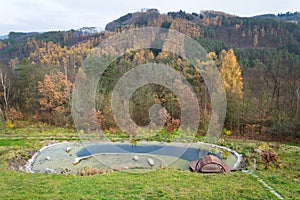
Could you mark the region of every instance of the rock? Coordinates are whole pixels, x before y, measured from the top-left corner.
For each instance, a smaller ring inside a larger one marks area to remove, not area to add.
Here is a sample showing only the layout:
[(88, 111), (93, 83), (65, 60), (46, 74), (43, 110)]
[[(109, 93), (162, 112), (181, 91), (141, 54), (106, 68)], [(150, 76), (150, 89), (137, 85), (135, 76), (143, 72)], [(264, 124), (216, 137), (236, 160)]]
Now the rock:
[(86, 156), (84, 157), (80, 157), (74, 158), (73, 165), (75, 165), (79, 163), (83, 160), (89, 159), (89, 158), (93, 156)]
[(52, 169), (48, 168), (46, 168), (44, 172), (50, 174), (56, 174), (56, 171)]
[(48, 156), (47, 155), (46, 160), (50, 161), (48, 160), (51, 160), (51, 158), (52, 157)]
[(124, 171), (125, 170), (129, 169), (129, 167), (127, 166), (123, 166)]
[(71, 147), (67, 147), (66, 150), (67, 153), (71, 151), (72, 148)]
[(74, 159), (73, 164), (74, 165), (79, 164), (77, 163), (81, 162), (82, 158), (80, 157), (78, 157)]
[(252, 150), (256, 153), (262, 154), (261, 153), (263, 152), (259, 149), (256, 149)]
[(147, 159), (149, 160), (147, 160), (149, 165), (152, 166), (154, 166), (154, 160), (150, 158)]
[(138, 161), (139, 159), (139, 158), (136, 154), (135, 157), (134, 155), (132, 159), (135, 161)]

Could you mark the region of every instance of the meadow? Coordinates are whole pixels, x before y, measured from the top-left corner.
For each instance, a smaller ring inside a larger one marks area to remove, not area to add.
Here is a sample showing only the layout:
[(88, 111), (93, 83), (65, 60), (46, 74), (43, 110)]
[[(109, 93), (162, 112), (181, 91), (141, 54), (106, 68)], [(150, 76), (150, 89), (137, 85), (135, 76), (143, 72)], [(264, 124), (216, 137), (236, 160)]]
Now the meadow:
[[(18, 122), (14, 128), (7, 128), (2, 124), (0, 132), (0, 199), (201, 199), (277, 199), (268, 189), (267, 190), (258, 179), (239, 170), (235, 172), (223, 174), (201, 174), (168, 168), (157, 170), (153, 172), (136, 174), (123, 172), (116, 172), (100, 174), (92, 176), (83, 176), (67, 174), (46, 174), (40, 173), (32, 174), (24, 172), (24, 165), (31, 156), (44, 145), (56, 142), (67, 141), (78, 141), (83, 139), (78, 136), (78, 132), (72, 129), (54, 127), (41, 123), (22, 122)], [(257, 169), (253, 172), (261, 178), (277, 192), (286, 199), (300, 199), (300, 163), (299, 159), (300, 153), (300, 148), (299, 144), (279, 142), (267, 142), (251, 140), (237, 139), (231, 139), (230, 136), (223, 136), (219, 139), (218, 144), (234, 149), (244, 157), (244, 162), (249, 162), (248, 168), (252, 169), (253, 165), (252, 161), (255, 157), (257, 161)], [(277, 161), (266, 164), (261, 158), (253, 149), (267, 149), (277, 154), (279, 158)], [(110, 134), (110, 138), (118, 139), (117, 135)], [(199, 137), (194, 139), (200, 141), (204, 138)], [(247, 169), (246, 165), (243, 169)]]

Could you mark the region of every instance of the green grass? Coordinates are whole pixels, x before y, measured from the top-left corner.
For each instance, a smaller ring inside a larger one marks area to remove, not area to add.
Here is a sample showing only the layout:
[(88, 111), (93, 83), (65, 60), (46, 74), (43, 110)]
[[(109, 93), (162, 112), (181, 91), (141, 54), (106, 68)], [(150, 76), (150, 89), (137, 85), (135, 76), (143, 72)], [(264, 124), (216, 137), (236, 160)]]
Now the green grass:
[[(243, 154), (244, 157), (256, 157), (257, 161), (257, 168), (254, 173), (256, 174), (265, 181), (286, 199), (300, 199), (300, 159), (300, 148), (299, 144), (290, 144), (275, 142), (263, 142), (259, 141), (239, 140), (226, 140), (219, 143), (222, 145), (227, 146)], [(262, 145), (270, 148), (279, 155), (279, 161), (272, 165), (270, 167), (267, 171), (265, 168), (260, 158), (257, 154), (251, 153), (251, 148), (257, 148)], [(279, 164), (282, 164), (283, 168), (278, 167)]]
[(262, 187), (257, 186), (257, 181), (242, 173), (222, 174), (199, 174), (181, 171), (169, 170), (159, 170), (159, 171), (143, 174), (131, 174), (122, 172), (118, 172), (106, 174), (87, 177), (82, 177), (67, 175), (26, 174), (25, 173), (9, 172), (8, 171), (1, 174), (1, 188), (0, 199), (10, 198), (17, 199), (33, 198), (31, 199), (80, 199), (151, 199), (230, 199), (273, 199), (272, 194), (267, 191)]
[[(10, 169), (11, 162), (17, 160), (21, 156), (27, 161), (30, 157), (29, 152), (35, 152), (46, 144), (57, 141), (70, 140), (79, 140), (78, 134), (73, 130), (65, 129), (54, 127), (43, 127), (38, 124), (28, 124), (24, 122), (14, 130), (4, 129), (0, 130), (0, 199), (276, 199), (274, 195), (263, 187), (263, 185), (254, 178), (240, 171), (226, 174), (201, 174), (193, 173), (171, 169), (158, 170), (153, 172), (142, 174), (135, 174), (123, 172), (116, 172), (99, 175), (85, 177), (70, 175), (30, 174), (22, 172), (18, 172)], [(286, 199), (300, 199), (300, 147), (296, 144), (289, 144), (274, 142), (265, 142), (241, 140), (220, 139), (218, 144), (226, 146), (235, 150), (251, 160), (253, 157), (257, 157), (258, 165), (255, 173), (265, 180), (265, 181)], [(262, 145), (267, 146), (277, 153), (281, 157), (279, 161), (266, 170), (259, 157), (250, 151), (254, 148), (257, 148)], [(279, 163), (283, 165), (283, 169), (278, 167)]]
[(0, 141), (0, 146), (26, 146), (28, 145), (25, 140), (19, 139), (3, 139), (1, 140)]

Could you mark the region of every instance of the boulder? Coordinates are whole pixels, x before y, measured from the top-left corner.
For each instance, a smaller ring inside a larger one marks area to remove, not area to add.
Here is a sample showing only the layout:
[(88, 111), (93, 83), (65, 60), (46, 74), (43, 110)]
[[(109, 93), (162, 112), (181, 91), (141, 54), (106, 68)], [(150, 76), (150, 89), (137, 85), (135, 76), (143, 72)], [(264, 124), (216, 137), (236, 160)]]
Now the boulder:
[(125, 170), (129, 169), (129, 167), (127, 166), (123, 166), (124, 171)]
[(136, 154), (135, 157), (134, 155), (132, 159), (135, 161), (138, 161), (139, 159), (139, 158)]
[(52, 169), (48, 168), (46, 168), (44, 172), (50, 174), (56, 174), (56, 171)]
[(261, 154), (262, 152), (262, 150), (258, 149), (257, 149), (252, 150), (256, 153), (257, 153)]
[(68, 146), (66, 149), (67, 154), (69, 152), (70, 152), (72, 148)]
[(155, 166), (153, 165), (155, 164), (153, 159), (149, 158), (148, 157), (148, 161), (147, 159), (149, 165), (151, 166)]

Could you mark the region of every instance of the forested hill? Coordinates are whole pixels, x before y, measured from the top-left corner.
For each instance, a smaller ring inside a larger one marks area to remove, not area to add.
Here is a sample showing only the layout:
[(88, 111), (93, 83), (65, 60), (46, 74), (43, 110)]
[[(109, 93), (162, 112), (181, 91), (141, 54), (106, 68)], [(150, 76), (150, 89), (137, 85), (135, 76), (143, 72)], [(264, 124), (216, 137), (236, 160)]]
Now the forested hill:
[(289, 12), (285, 13), (286, 14), (281, 13), (277, 15), (271, 14), (267, 14), (255, 16), (253, 17), (260, 18), (266, 18), (277, 19), (288, 22), (296, 23), (300, 23), (300, 12), (296, 12), (292, 13), (290, 12)]
[[(179, 12), (170, 12), (166, 14), (160, 14), (157, 9), (149, 9), (142, 12), (129, 13), (107, 24), (105, 30), (111, 32), (121, 28), (130, 27), (150, 26), (176, 29), (199, 40), (205, 46), (208, 51), (213, 51), (220, 52), (222, 49), (235, 47), (244, 48), (280, 48), (296, 54), (300, 55), (299, 45), (300, 45), (300, 12), (273, 15), (267, 14), (248, 18), (244, 17), (240, 17), (220, 12), (212, 11), (204, 11), (198, 14), (194, 13), (190, 14), (180, 10)], [(23, 33), (11, 32), (8, 39), (0, 39), (0, 47), (1, 61), (7, 64), (9, 60), (17, 58), (20, 60), (29, 56), (39, 44), (33, 43), (50, 42), (58, 44), (62, 47), (65, 46), (70, 47), (89, 40), (103, 36), (105, 32), (99, 33), (93, 28), (83, 28), (79, 30), (61, 31), (57, 31), (42, 33)]]
[[(226, 127), (243, 133), (245, 128), (250, 129), (255, 132), (269, 132), (273, 134), (283, 134), (300, 136), (300, 31), (299, 12), (274, 15), (265, 15), (250, 17), (241, 17), (215, 11), (204, 11), (200, 13), (188, 13), (181, 11), (162, 14), (156, 9), (149, 9), (127, 14), (107, 24), (104, 31), (98, 32), (97, 28), (83, 28), (79, 30), (45, 32), (46, 33), (24, 33), (10, 32), (8, 39), (0, 39), (0, 73), (5, 74), (10, 85), (10, 92), (9, 99), (5, 99), (8, 92), (0, 84), (0, 118), (9, 119), (9, 113), (21, 113), (23, 117), (33, 115), (38, 119), (50, 119), (44, 114), (59, 116), (63, 118), (53, 123), (62, 123), (69, 120), (68, 98), (64, 98), (66, 102), (59, 106), (50, 107), (45, 104), (45, 96), (42, 82), (52, 74), (56, 80), (67, 78), (70, 83), (74, 81), (77, 71), (81, 66), (83, 61), (93, 48), (115, 32), (136, 27), (151, 26), (177, 30), (189, 36), (198, 41), (215, 61), (221, 72), (226, 74), (226, 67), (234, 66), (239, 77), (230, 77), (239, 79), (241, 93), (238, 101), (228, 102), (228, 111), (226, 121)], [(174, 55), (169, 58), (164, 58), (167, 54), (160, 52), (154, 52), (150, 49), (140, 52), (131, 52), (114, 65), (120, 64), (127, 69), (129, 63), (143, 63), (147, 60), (159, 59), (169, 62), (175, 68), (183, 72), (194, 87), (199, 87), (204, 90), (193, 71), (189, 70), (190, 65)], [(112, 79), (107, 79), (106, 86), (111, 88), (114, 83)], [(203, 111), (201, 120), (209, 116), (209, 111)], [(179, 117), (176, 110), (169, 113), (171, 117)], [(104, 116), (106, 108), (99, 106), (99, 110)], [(209, 110), (210, 104), (206, 103), (202, 107)], [(141, 115), (136, 116), (137, 120), (144, 119)], [(53, 75), (53, 71), (60, 73)], [(146, 112), (140, 111), (136, 115)], [(203, 122), (203, 128), (207, 125)], [(109, 118), (105, 121), (110, 123)], [(120, 78), (120, 74), (115, 75)], [(244, 102), (241, 106), (239, 102)], [(140, 124), (145, 123), (141, 120)]]
[[(267, 17), (269, 15), (257, 16), (248, 18), (235, 16), (221, 12), (211, 11), (204, 11), (199, 14), (195, 13), (190, 14), (183, 11), (175, 12), (170, 12), (166, 14), (161, 14), (155, 9), (151, 9), (146, 12), (142, 12), (130, 13), (108, 24), (105, 29), (109, 31), (113, 31), (117, 28), (127, 26), (150, 26), (168, 28), (172, 25), (172, 28), (181, 29), (186, 33), (185, 28), (193, 23), (197, 26), (195, 29), (189, 30), (189, 34), (197, 37), (223, 41), (226, 45), (245, 48), (260, 47), (282, 47), (291, 50), (296, 46), (300, 44), (300, 25), (298, 24), (300, 19), (299, 13), (290, 14), (290, 13)], [(280, 19), (287, 19), (285, 20), (278, 20)]]

